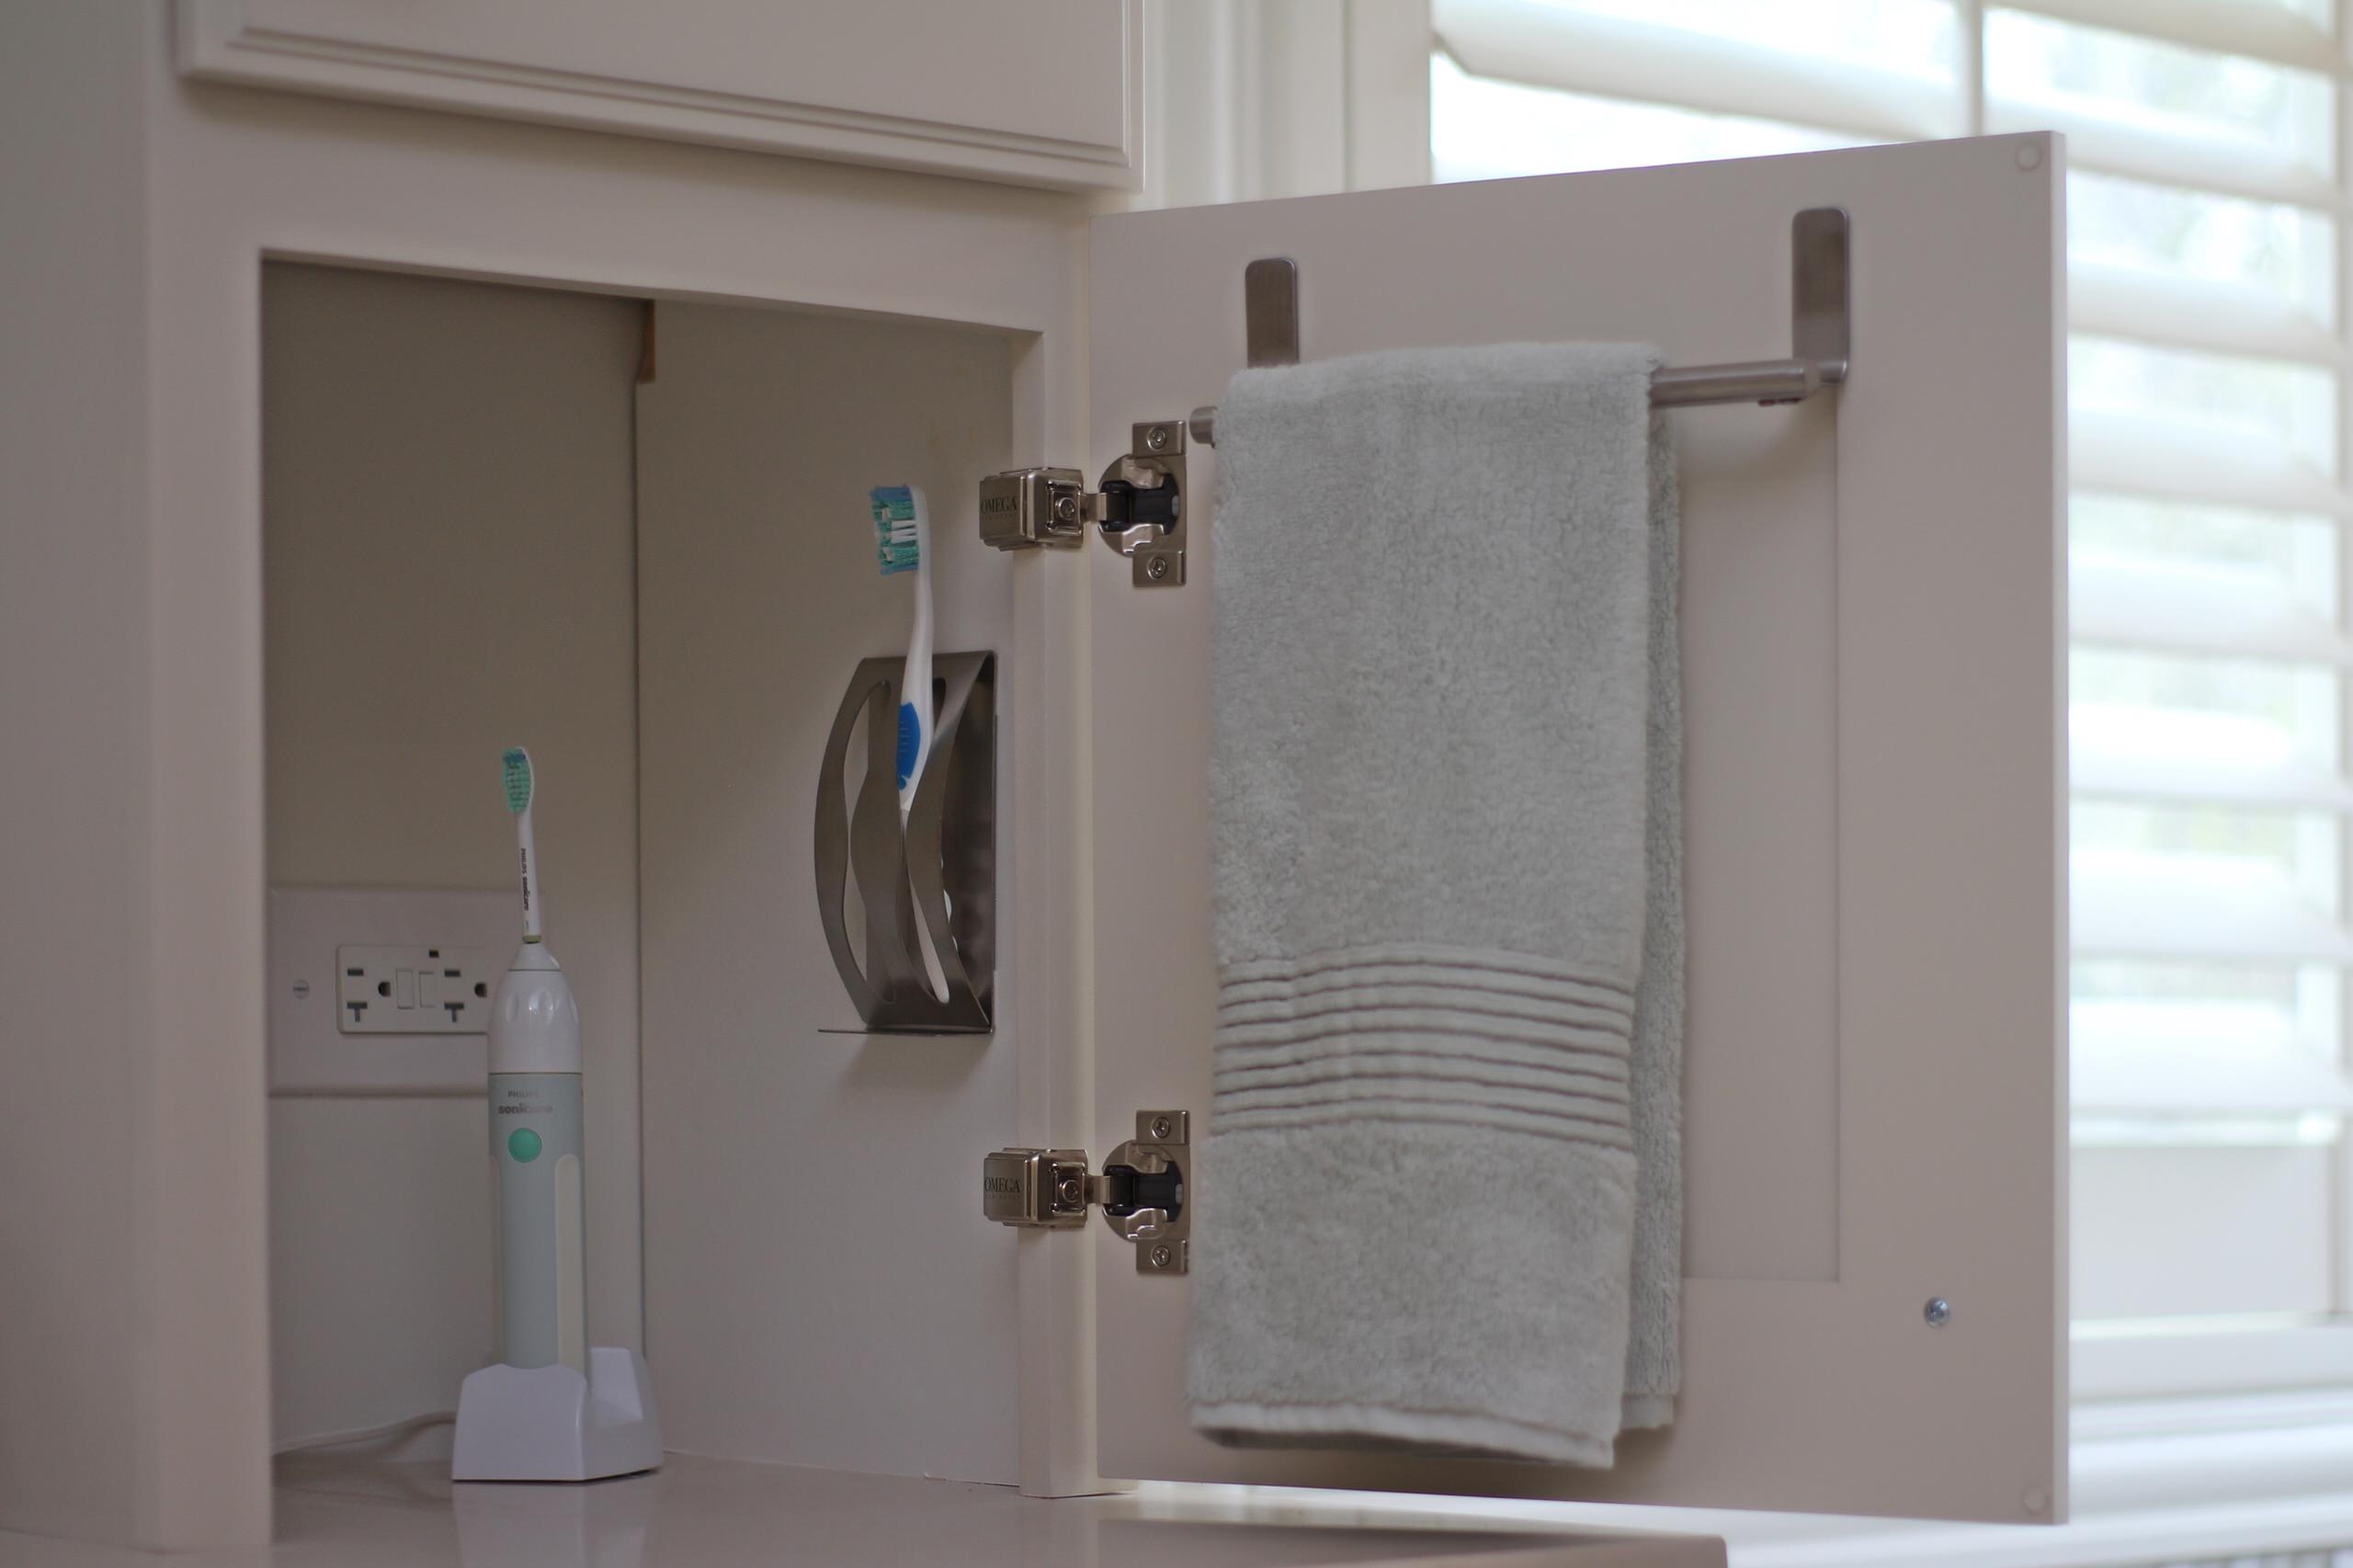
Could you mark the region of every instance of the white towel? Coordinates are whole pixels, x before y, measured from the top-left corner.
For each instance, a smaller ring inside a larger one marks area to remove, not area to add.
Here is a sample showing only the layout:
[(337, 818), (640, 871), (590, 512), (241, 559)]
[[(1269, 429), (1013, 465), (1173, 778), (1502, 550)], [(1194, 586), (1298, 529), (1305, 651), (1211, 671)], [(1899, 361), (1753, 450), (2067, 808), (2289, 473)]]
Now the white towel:
[(1670, 453), (1647, 401), (1652, 349), (1589, 345), (1396, 352), (1239, 374), (1219, 404), (1211, 838), (1221, 1003), (1214, 1096), (1198, 1164), (1188, 1380), (1194, 1426), (1223, 1440), (1255, 1444), (1395, 1444), (1606, 1466), (1620, 1428), (1666, 1421), (1677, 1385), (1682, 947), (1676, 494)]

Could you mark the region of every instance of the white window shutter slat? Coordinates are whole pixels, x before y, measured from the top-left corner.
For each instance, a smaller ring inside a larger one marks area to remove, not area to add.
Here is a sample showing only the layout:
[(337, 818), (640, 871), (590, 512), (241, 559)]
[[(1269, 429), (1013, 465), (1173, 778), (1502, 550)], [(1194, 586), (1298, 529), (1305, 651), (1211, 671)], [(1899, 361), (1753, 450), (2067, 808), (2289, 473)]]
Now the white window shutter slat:
[(2245, 3), (2242, 0), (2007, 0), (2006, 8), (2029, 12), (2101, 28), (2121, 30), (2205, 51), (2250, 57), (2305, 71), (2328, 72), (2343, 68), (2334, 39), (2314, 19), (2286, 6)]
[(2286, 444), (2192, 419), (2116, 413), (2078, 407), (2070, 415), (2070, 479), (2079, 488), (2343, 517), (2353, 515), (2353, 500), (2328, 476)]
[(2286, 876), (2253, 869), (2245, 861), (2219, 856), (2157, 856), (2078, 847), (2071, 856), (2071, 915), (2074, 947), (2078, 956), (2169, 958), (2200, 960), (2267, 959), (2337, 963), (2353, 962), (2353, 937), (2338, 921), (2306, 900)]
[(1436, 34), (1463, 69), (1476, 75), (1572, 91), (1699, 108), (1711, 111), (1844, 131), (1877, 142), (1961, 135), (1966, 121), (1956, 88), (1905, 73), (1824, 60), (1801, 49), (1772, 48), (1691, 28), (1542, 4), (1540, 0), (1433, 0)]
[(2076, 261), (2069, 268), (2069, 324), (2077, 331), (2200, 349), (2299, 360), (2342, 371), (2347, 360), (2344, 347), (2327, 327), (2271, 292), (2242, 285)]
[(2342, 665), (2353, 664), (2353, 646), (2333, 620), (2268, 581), (2251, 574), (2224, 574), (2186, 563), (2118, 560), (2079, 551), (2071, 554), (2069, 573), (2071, 635), (2076, 642), (2225, 655), (2234, 654)]

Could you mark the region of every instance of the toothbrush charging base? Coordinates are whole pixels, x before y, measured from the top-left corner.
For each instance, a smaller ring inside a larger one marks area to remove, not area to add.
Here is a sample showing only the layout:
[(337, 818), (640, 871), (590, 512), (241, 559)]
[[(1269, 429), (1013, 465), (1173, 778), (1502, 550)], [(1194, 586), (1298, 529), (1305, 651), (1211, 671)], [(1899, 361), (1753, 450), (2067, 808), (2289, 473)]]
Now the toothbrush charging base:
[(644, 1359), (631, 1348), (605, 1346), (589, 1349), (587, 1376), (561, 1363), (529, 1369), (497, 1364), (468, 1375), (461, 1386), (451, 1463), (454, 1481), (581, 1482), (654, 1470), (661, 1465), (662, 1450), (650, 1377)]

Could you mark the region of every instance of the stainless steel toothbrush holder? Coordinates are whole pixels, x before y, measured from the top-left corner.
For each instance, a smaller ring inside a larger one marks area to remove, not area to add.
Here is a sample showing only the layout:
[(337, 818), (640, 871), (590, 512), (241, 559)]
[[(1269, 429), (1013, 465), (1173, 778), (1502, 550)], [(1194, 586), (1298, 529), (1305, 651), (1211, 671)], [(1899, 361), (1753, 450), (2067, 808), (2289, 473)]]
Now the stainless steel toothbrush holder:
[[(995, 661), (992, 652), (936, 654), (933, 663), (936, 719), (934, 745), (903, 829), (895, 775), (897, 718), (905, 661), (892, 656), (860, 661), (842, 700), (825, 746), (816, 797), (814, 863), (818, 904), (825, 935), (843, 983), (870, 1033), (985, 1033), (991, 1030), (995, 977)], [(947, 986), (945, 1000), (934, 994), (926, 974), (918, 931), (927, 933)], [(850, 748), (861, 713), (865, 719), (864, 768), (850, 801)], [(851, 941), (847, 900), (853, 886), (863, 909), (863, 949)]]

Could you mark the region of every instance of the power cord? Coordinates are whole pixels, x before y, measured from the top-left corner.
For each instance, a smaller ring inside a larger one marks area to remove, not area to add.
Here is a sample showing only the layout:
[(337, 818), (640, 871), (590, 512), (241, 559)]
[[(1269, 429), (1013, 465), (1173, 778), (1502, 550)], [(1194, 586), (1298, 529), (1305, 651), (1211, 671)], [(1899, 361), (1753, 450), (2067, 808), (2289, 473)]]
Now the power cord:
[(438, 1426), (453, 1423), (457, 1417), (455, 1410), (440, 1410), (413, 1415), (375, 1426), (322, 1435), (277, 1444), (272, 1450), (274, 1456), (398, 1438)]

